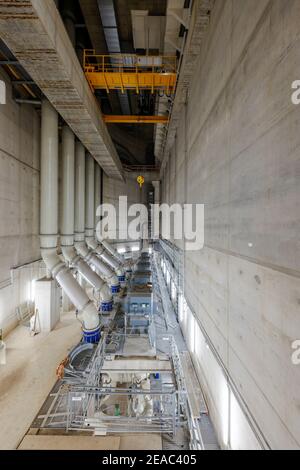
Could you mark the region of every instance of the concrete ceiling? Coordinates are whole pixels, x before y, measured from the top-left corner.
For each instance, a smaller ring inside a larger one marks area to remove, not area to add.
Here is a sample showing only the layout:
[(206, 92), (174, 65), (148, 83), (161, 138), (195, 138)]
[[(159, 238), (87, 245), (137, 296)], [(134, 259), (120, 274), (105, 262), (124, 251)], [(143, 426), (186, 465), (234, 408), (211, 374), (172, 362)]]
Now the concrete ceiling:
[(114, 1), (117, 17), (118, 27), (120, 40), (123, 45), (128, 47), (128, 52), (134, 51), (133, 46), (133, 34), (132, 23), (131, 10), (147, 10), (150, 16), (165, 16), (166, 10), (167, 0), (116, 0)]
[(122, 165), (102, 118), (98, 103), (91, 91), (59, 13), (53, 0), (28, 0), (21, 2), (0, 2), (0, 36), (18, 60), (73, 131), (79, 139), (109, 176), (120, 179), (124, 178)]
[[(108, 130), (115, 144), (119, 155), (122, 160), (128, 164), (128, 157), (133, 164), (154, 164), (154, 125), (109, 125)], [(166, 8), (166, 0), (115, 0), (113, 4), (115, 12), (121, 52), (134, 53), (131, 11), (134, 10), (147, 9), (151, 15), (164, 15)], [(108, 53), (108, 50), (98, 3), (98, 0), (79, 0), (80, 6), (93, 48), (99, 53)], [(107, 96), (104, 91), (101, 95), (101, 107), (108, 114), (122, 114), (120, 103), (120, 98), (116, 92), (110, 92)], [(134, 91), (128, 94), (132, 114), (137, 114), (144, 113), (150, 100), (146, 92), (143, 96), (137, 97)]]
[(80, 7), (83, 14), (88, 31), (93, 46), (97, 52), (107, 52), (106, 42), (103, 29), (98, 5), (96, 0), (79, 0)]

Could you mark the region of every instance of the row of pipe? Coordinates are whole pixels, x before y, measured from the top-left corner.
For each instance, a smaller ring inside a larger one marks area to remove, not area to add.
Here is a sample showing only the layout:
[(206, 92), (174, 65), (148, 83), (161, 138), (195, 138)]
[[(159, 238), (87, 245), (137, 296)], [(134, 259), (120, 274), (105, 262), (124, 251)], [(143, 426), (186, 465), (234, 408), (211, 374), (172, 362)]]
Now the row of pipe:
[[(40, 228), (41, 254), (48, 270), (57, 281), (78, 311), (78, 318), (82, 322), (85, 339), (91, 338), (96, 341), (100, 338), (100, 323), (98, 310), (73, 275), (72, 269), (76, 270), (94, 289), (103, 311), (111, 310), (113, 305), (112, 294), (119, 291), (119, 281), (123, 281), (125, 275), (120, 256), (116, 257), (95, 239), (95, 204), (99, 203), (100, 193), (100, 169), (92, 157), (88, 154), (86, 166), (86, 150), (80, 142), (75, 142), (75, 136), (68, 126), (64, 126), (62, 132), (62, 204), (61, 235), (60, 240), (64, 263), (58, 254), (58, 245), (59, 163), (58, 113), (46, 99), (42, 101), (41, 148), (41, 217)], [(95, 178), (97, 190), (99, 194), (95, 196)]]

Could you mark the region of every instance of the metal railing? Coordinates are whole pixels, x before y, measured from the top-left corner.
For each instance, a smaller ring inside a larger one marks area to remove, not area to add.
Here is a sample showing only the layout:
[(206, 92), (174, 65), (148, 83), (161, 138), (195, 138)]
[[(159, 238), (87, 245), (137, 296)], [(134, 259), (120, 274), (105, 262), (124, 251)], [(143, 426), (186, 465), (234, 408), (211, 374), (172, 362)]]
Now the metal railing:
[[(113, 388), (108, 387), (94, 388), (78, 387), (69, 392), (68, 397), (68, 415), (67, 430), (92, 430), (103, 429), (107, 432), (114, 433), (124, 432), (129, 433), (145, 432), (150, 433), (155, 433), (160, 432), (175, 435), (176, 431), (178, 402), (178, 393), (174, 390), (162, 390), (157, 392), (140, 390), (139, 389)], [(136, 411), (135, 404), (140, 400), (146, 400), (150, 404), (150, 410), (146, 411), (142, 410), (140, 414)], [(108, 397), (111, 403), (107, 406), (105, 401)]]
[(159, 172), (159, 166), (151, 165), (129, 165), (123, 164), (123, 167), (125, 171), (130, 172), (138, 172), (142, 173), (149, 172)]
[(192, 414), (179, 352), (174, 337), (167, 334), (159, 338), (166, 343), (167, 353), (172, 361), (175, 381), (171, 383), (166, 383), (155, 380), (155, 385), (151, 385), (149, 390), (141, 387), (129, 387), (117, 388), (108, 384), (104, 386), (101, 381), (101, 377), (104, 361), (110, 359), (106, 351), (106, 336), (104, 336), (96, 349), (91, 361), (84, 374), (77, 377), (77, 382), (67, 382), (62, 384), (56, 393), (52, 395), (53, 400), (46, 414), (38, 417), (42, 420), (40, 428), (61, 428), (67, 431), (98, 431), (106, 433), (163, 433), (175, 436), (178, 428), (187, 422), (191, 437), (190, 445), (193, 450), (204, 448), (198, 421), (194, 418)]
[(96, 54), (95, 50), (84, 50), (84, 71), (87, 73), (142, 73), (148, 72), (153, 73), (169, 73), (176, 74), (178, 65), (177, 56), (141, 56), (133, 54), (114, 54), (106, 55)]

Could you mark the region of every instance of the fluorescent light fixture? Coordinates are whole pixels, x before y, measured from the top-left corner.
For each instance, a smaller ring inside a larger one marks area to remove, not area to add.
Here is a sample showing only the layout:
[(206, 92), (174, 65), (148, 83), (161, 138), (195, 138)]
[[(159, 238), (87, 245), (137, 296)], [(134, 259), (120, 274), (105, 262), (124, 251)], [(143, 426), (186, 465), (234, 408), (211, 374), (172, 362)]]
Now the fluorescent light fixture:
[(134, 246), (131, 248), (132, 252), (136, 252), (140, 251), (140, 248), (138, 246)]
[(117, 250), (119, 254), (125, 254), (126, 253), (126, 249), (124, 248), (120, 248)]

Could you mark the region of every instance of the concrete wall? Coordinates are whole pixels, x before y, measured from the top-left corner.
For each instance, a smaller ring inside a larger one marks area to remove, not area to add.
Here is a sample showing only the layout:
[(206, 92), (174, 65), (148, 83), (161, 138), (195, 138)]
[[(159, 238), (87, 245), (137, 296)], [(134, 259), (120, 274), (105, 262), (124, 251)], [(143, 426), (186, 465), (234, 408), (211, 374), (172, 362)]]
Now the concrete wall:
[[(186, 111), (186, 122), (182, 111), (182, 122), (163, 177), (162, 197), (165, 202), (205, 203), (205, 250), (185, 253), (185, 297), (191, 313), (210, 340), (244, 404), (248, 408), (270, 447), (275, 448), (300, 448), (300, 403), (299, 398), (300, 368), (291, 364), (292, 342), (300, 337), (300, 209), (300, 156), (299, 109), (291, 103), (291, 83), (299, 78), (300, 16), (300, 2), (296, 0), (217, 0), (208, 33), (202, 45)], [(201, 372), (200, 377), (205, 388), (213, 418), (223, 445), (235, 448), (255, 448), (258, 444), (242, 421), (241, 410), (235, 402), (221, 396), (220, 365), (201, 354), (201, 337), (196, 342)], [(227, 432), (222, 432), (224, 416), (227, 416)], [(239, 441), (235, 436), (240, 428)]]
[[(103, 181), (103, 202), (106, 204), (111, 204), (115, 207), (116, 211), (117, 218), (119, 218), (119, 197), (127, 196), (128, 209), (132, 205), (142, 203), (140, 204), (145, 204), (147, 199), (147, 184), (145, 184), (141, 190), (135, 178), (131, 177), (127, 175), (124, 183), (118, 180), (110, 178), (104, 174)], [(117, 238), (120, 240), (127, 240), (127, 237), (123, 230), (119, 230), (119, 223), (117, 226)], [(121, 225), (123, 222), (126, 217), (126, 213), (122, 213), (120, 215)], [(108, 233), (109, 236), (112, 240), (113, 238), (112, 234)], [(133, 219), (129, 218), (129, 222)]]
[(26, 300), (30, 300), (31, 293), (31, 282), (39, 273), (39, 266), (34, 264), (12, 272), (11, 268), (24, 265), (40, 258), (39, 241), (39, 170), (40, 120), (38, 115), (32, 106), (16, 104), (11, 98), (12, 94), (10, 83), (6, 76), (1, 71), (0, 78), (6, 82), (7, 90), (7, 105), (0, 105), (0, 249), (0, 327), (6, 331), (15, 325), (15, 307)]

